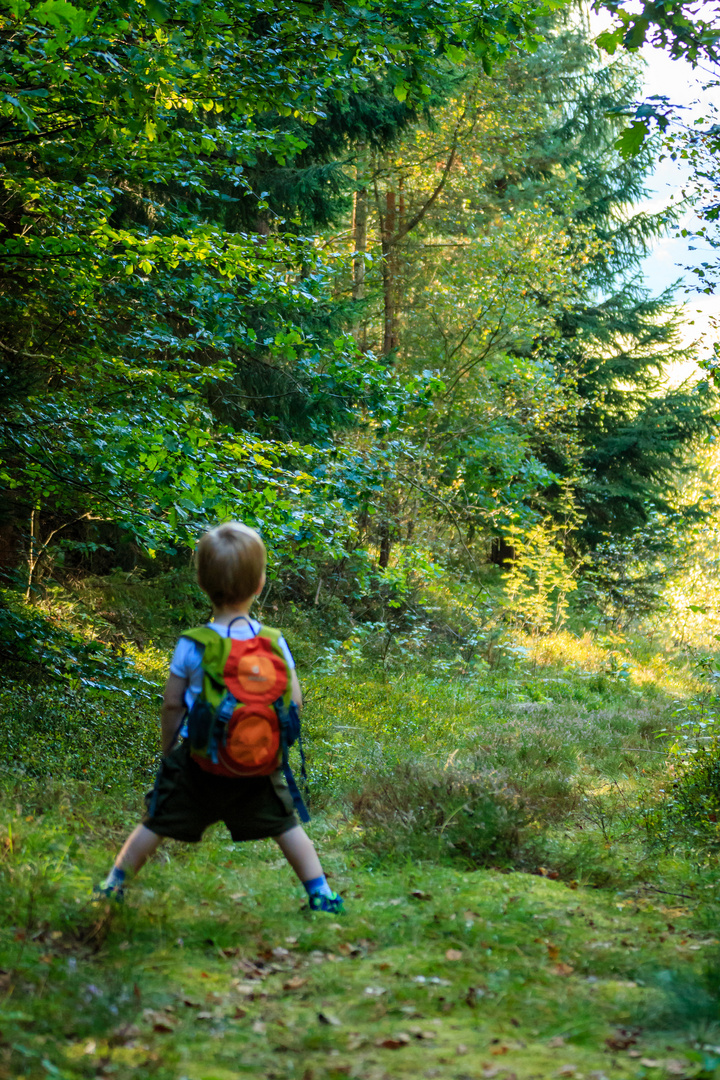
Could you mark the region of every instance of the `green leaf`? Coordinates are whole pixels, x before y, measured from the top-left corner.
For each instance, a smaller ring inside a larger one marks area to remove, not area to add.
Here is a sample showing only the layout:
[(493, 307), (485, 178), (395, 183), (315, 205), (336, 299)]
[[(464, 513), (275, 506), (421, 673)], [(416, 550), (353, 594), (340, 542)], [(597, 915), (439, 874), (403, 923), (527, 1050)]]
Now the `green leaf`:
[(156, 22), (161, 23), (165, 22), (169, 17), (169, 7), (161, 0), (146, 0), (146, 9), (151, 19)]
[(598, 35), (595, 41), (596, 46), (611, 55), (615, 53), (622, 40), (622, 28), (614, 31), (607, 30)]
[(614, 145), (624, 159), (627, 160), (637, 155), (642, 148), (649, 134), (649, 127), (647, 122), (635, 120), (629, 127), (624, 129), (616, 141)]

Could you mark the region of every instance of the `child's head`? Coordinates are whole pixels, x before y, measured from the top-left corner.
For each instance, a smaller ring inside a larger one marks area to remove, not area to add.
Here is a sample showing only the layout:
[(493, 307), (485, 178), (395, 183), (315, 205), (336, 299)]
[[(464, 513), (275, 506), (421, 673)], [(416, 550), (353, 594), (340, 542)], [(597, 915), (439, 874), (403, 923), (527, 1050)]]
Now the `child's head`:
[(198, 543), (195, 555), (198, 581), (200, 586), (216, 607), (220, 608), (242, 603), (258, 593), (263, 584), (266, 561), (266, 549), (260, 536), (256, 531), (238, 522), (227, 522), (205, 533)]

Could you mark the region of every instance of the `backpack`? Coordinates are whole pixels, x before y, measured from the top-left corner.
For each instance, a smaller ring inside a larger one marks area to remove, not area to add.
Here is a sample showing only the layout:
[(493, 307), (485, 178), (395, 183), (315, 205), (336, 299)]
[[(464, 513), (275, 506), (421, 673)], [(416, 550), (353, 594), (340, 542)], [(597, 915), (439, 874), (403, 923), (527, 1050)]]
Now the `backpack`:
[(288, 665), (280, 645), (281, 631), (262, 625), (252, 638), (242, 640), (222, 636), (208, 627), (197, 627), (182, 634), (202, 647), (203, 687), (187, 716), (188, 739), (192, 756), (204, 771), (224, 776), (243, 777), (265, 776), (282, 769), (300, 819), (306, 823), (310, 818), (289, 765), (288, 750), (297, 740), (301, 758), (301, 777), (306, 787), (307, 781), (298, 710), (291, 698), (291, 683)]

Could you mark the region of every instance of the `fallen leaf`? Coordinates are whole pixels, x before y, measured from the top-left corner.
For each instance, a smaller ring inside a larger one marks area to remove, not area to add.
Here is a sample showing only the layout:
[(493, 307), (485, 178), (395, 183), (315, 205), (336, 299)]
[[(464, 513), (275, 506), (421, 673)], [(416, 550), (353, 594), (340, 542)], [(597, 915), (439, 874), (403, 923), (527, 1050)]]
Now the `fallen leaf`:
[(552, 969), (554, 974), (562, 977), (569, 976), (574, 970), (573, 966), (567, 964), (563, 962), (560, 962)]
[(456, 1045), (455, 1052), (457, 1056), (462, 1056), (468, 1053), (468, 1048), (465, 1044), (461, 1044)]
[(507, 1053), (509, 1048), (505, 1044), (491, 1047), (490, 1053), (495, 1056), (503, 1055)]
[(392, 1037), (387, 1037), (376, 1041), (375, 1046), (391, 1049), (399, 1049), (409, 1044), (411, 1040), (409, 1034), (402, 1032)]
[(151, 1024), (154, 1031), (160, 1033), (170, 1033), (174, 1031), (175, 1025), (175, 1021), (165, 1013), (146, 1008), (143, 1012), (143, 1017)]
[(323, 1024), (337, 1027), (341, 1026), (341, 1022), (337, 1017), (330, 1013), (320, 1012), (317, 1015), (319, 1022)]
[(140, 1029), (135, 1024), (124, 1024), (114, 1030), (109, 1041), (113, 1044), (120, 1045), (124, 1045), (138, 1037), (140, 1033)]
[(247, 892), (237, 892), (230, 895), (230, 899), (234, 901), (239, 901), (247, 896)]
[(497, 1076), (500, 1070), (497, 1067), (487, 1066), (482, 1068), (482, 1075), (485, 1080), (492, 1080), (493, 1077)]
[(470, 986), (466, 994), (465, 999), (466, 1003), (472, 1008), (476, 1007), (479, 1000), (485, 995), (485, 991), (483, 988)]
[(558, 1069), (556, 1075), (560, 1077), (573, 1077), (577, 1071), (575, 1066), (571, 1064), (566, 1064)]
[(628, 1050), (628, 1056), (634, 1059), (642, 1057), (641, 1056), (641, 1051), (630, 1049), (632, 1050)]
[(291, 990), (298, 989), (303, 986), (308, 982), (309, 979), (298, 976), (293, 976), (283, 984), (283, 990)]
[(283, 959), (289, 956), (290, 954), (286, 948), (278, 946), (272, 949), (272, 955), (277, 959)]
[(665, 1062), (665, 1068), (668, 1074), (672, 1076), (684, 1076), (688, 1068), (687, 1063), (676, 1059), (670, 1059)]
[(253, 1032), (257, 1034), (264, 1034), (266, 1031), (266, 1024), (262, 1021), (258, 1019), (253, 1022), (252, 1027)]
[(559, 955), (559, 950), (557, 946), (548, 942), (547, 946), (547, 950), (549, 959), (554, 961), (558, 959)]
[(649, 1058), (641, 1058), (639, 1064), (645, 1067), (650, 1068), (655, 1068), (659, 1067), (663, 1064), (661, 1061)]
[(462, 951), (456, 949), (450, 948), (445, 952), (445, 958), (450, 961), (458, 961), (462, 959), (463, 955)]
[(563, 1036), (556, 1036), (551, 1038), (548, 1042), (548, 1046), (552, 1048), (557, 1048), (565, 1046), (565, 1040)]
[(616, 1031), (614, 1035), (606, 1038), (605, 1042), (608, 1048), (612, 1050), (624, 1050), (637, 1043), (637, 1032), (627, 1029), (621, 1028)]

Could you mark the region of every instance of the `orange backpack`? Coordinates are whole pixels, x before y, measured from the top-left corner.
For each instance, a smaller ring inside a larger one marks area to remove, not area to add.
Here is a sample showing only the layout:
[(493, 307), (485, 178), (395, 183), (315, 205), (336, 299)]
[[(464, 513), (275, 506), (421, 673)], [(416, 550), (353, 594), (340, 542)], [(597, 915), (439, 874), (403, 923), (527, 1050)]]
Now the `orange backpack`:
[(306, 784), (305, 758), (302, 747), (299, 716), (291, 695), (290, 671), (280, 644), (281, 631), (262, 625), (252, 638), (242, 640), (222, 636), (208, 627), (193, 628), (182, 635), (202, 646), (203, 686), (187, 717), (188, 738), (192, 755), (204, 771), (230, 777), (248, 777), (268, 775), (282, 768), (301, 821), (309, 821), (309, 816), (289, 765), (288, 750), (297, 740), (301, 758), (301, 775)]

